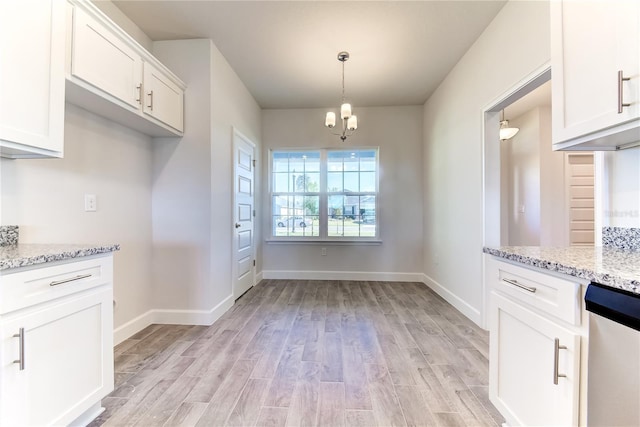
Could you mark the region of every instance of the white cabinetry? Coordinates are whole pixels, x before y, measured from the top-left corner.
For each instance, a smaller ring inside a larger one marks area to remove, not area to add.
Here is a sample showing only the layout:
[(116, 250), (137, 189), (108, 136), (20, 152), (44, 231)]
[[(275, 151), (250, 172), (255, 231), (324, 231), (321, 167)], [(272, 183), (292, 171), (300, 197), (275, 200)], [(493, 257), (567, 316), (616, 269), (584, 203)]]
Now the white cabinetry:
[(67, 82), (66, 95), (68, 101), (103, 116), (152, 136), (181, 136), (183, 131), (183, 101), (185, 84), (92, 4), (87, 1), (73, 0), (69, 2), (68, 25), (69, 38), (67, 52)]
[(142, 58), (124, 41), (97, 21), (90, 17), (85, 10), (78, 8), (74, 11), (73, 24), (73, 37), (71, 61), (71, 75), (80, 79), (92, 85), (115, 98), (136, 109), (140, 107), (140, 86), (142, 82)]
[(14, 426), (67, 425), (82, 416), (85, 421), (100, 413), (100, 400), (113, 389), (112, 255), (34, 269), (9, 270), (3, 274), (0, 307), (0, 425)]
[(581, 366), (586, 357), (586, 324), (580, 302), (583, 295), (583, 288), (580, 283), (490, 258), (487, 261), (487, 279), (491, 286), (490, 397), (492, 402), (505, 418), (509, 425), (538, 426), (561, 425), (584, 425), (586, 420), (586, 406), (580, 388), (586, 389), (586, 381), (582, 378)]
[(175, 129), (183, 130), (183, 90), (170, 79), (160, 70), (151, 63), (144, 62), (144, 87), (145, 101), (143, 104), (143, 109), (144, 113)]
[(65, 14), (64, 3), (56, 0), (26, 0), (22, 1), (0, 1), (0, 156), (12, 158), (33, 157), (63, 157), (64, 124), (64, 70)]
[(577, 150), (610, 150), (640, 141), (640, 2), (633, 0), (589, 1), (554, 1), (550, 3), (551, 17), (553, 132), (554, 149)]

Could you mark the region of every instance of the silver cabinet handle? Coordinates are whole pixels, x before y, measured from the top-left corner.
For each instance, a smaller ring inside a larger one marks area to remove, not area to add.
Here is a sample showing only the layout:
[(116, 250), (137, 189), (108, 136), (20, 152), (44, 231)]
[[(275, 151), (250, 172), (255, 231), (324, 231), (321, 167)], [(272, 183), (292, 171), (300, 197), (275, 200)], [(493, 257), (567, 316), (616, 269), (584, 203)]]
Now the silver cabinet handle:
[(139, 104), (142, 104), (142, 84), (138, 85), (137, 84), (136, 88), (138, 92), (138, 96), (136, 100)]
[(148, 94), (150, 98), (150, 104), (148, 106), (152, 112), (153, 110), (153, 90), (151, 90), (149, 94)]
[(70, 282), (87, 278), (92, 276), (92, 274), (85, 274), (83, 275), (79, 275), (72, 278), (62, 280), (58, 281), (53, 281), (49, 284), (51, 287), (59, 285)]
[(560, 341), (559, 338), (555, 338), (554, 345), (554, 364), (553, 381), (554, 385), (558, 385), (558, 379), (561, 377), (565, 378), (568, 376), (565, 374), (559, 374), (559, 351), (568, 349), (566, 346), (560, 345)]
[(18, 359), (13, 361), (14, 364), (19, 364), (19, 370), (22, 370), (21, 371), (25, 369), (25, 364), (24, 345), (25, 341), (24, 328), (19, 328), (19, 333), (12, 336), (15, 338), (19, 338), (19, 357)]
[(623, 100), (623, 81), (629, 81), (631, 77), (624, 77), (623, 75), (623, 71), (619, 69), (617, 77), (618, 99), (618, 114), (621, 114), (623, 112), (623, 108), (631, 106), (631, 104), (629, 103), (624, 103)]
[(537, 288), (524, 285), (520, 283), (515, 280), (503, 278), (502, 280), (507, 283), (517, 287), (525, 290), (529, 292), (534, 293), (537, 291)]

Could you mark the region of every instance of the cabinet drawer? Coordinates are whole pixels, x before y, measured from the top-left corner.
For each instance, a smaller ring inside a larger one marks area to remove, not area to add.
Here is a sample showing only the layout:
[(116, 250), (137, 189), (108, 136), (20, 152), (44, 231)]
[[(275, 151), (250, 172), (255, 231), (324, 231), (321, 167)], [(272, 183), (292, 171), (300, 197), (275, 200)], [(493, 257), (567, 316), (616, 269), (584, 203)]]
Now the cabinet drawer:
[(0, 290), (0, 315), (27, 307), (112, 282), (112, 256), (106, 256), (65, 263), (58, 263), (50, 266), (31, 269), (3, 275)]
[(502, 262), (498, 262), (498, 278), (494, 284), (494, 288), (504, 294), (508, 295), (514, 299), (520, 301), (576, 326), (580, 325), (580, 284), (575, 282)]

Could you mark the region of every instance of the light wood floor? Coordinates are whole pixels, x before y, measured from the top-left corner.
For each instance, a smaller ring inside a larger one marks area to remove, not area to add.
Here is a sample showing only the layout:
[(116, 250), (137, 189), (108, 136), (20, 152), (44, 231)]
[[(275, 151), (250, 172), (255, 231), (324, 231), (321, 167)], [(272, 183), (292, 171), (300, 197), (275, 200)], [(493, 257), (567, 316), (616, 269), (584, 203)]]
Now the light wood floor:
[(488, 400), (488, 335), (424, 285), (416, 283), (375, 282), (265, 280), (239, 299), (233, 308), (212, 326), (151, 325), (115, 348), (116, 388), (103, 402), (107, 409), (92, 425), (181, 426), (343, 426), (412, 426), (419, 425), (450, 426), (496, 426), (505, 421)]

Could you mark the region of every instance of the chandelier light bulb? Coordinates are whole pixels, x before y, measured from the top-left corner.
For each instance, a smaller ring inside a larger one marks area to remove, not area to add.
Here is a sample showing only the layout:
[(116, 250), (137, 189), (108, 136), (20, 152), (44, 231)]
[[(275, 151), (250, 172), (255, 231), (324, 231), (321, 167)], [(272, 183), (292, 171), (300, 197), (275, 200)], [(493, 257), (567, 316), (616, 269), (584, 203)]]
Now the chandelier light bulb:
[(341, 107), (341, 118), (344, 119), (349, 119), (351, 116), (352, 115), (351, 104), (347, 103), (343, 103)]
[(357, 116), (353, 115), (348, 119), (347, 124), (347, 126), (348, 130), (353, 131), (357, 129)]
[(336, 120), (336, 116), (334, 112), (327, 112), (326, 116), (325, 125), (326, 126), (330, 128), (332, 128), (335, 126)]

